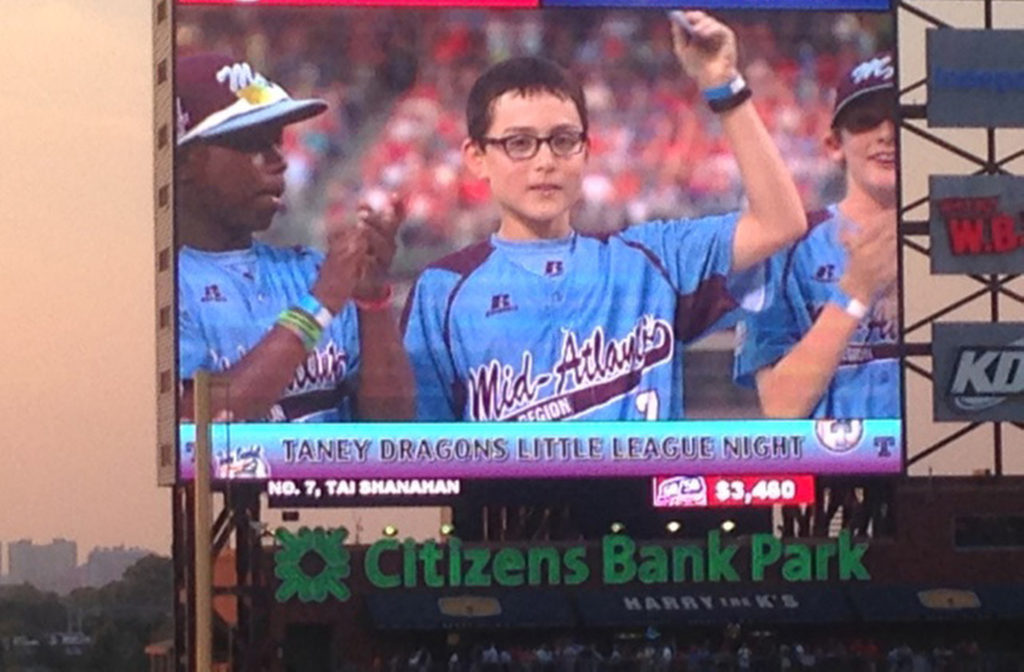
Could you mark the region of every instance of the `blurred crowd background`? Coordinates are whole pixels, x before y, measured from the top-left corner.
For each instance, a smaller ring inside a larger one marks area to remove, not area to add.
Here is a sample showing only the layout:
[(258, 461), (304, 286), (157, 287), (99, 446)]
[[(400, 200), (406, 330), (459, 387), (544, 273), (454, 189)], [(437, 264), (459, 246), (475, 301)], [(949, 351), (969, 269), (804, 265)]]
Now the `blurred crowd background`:
[[(789, 626), (783, 631), (730, 624), (716, 632), (714, 628), (697, 625), (687, 628), (674, 628), (664, 633), (651, 626), (645, 632), (593, 633), (588, 636), (498, 632), (492, 638), (468, 633), (461, 645), (432, 650), (428, 645), (397, 647), (393, 654), (378, 657), (367, 672), (1020, 672), (1024, 667), (1024, 656), (1014, 643), (987, 636), (976, 637), (973, 626), (969, 634), (953, 634), (950, 627), (893, 625), (887, 635), (870, 626), (841, 626), (839, 634), (826, 634), (820, 626)], [(337, 667), (343, 672), (364, 672), (356, 665), (343, 663)]]
[[(199, 51), (219, 51), (247, 61), (296, 96), (326, 98), (331, 108), (322, 116), (286, 129), (288, 209), (265, 235), (269, 243), (321, 245), (327, 218), (351, 218), (360, 199), (375, 191), (398, 192), (406, 199), (407, 213), (392, 274), (399, 308), (422, 267), (446, 254), (484, 238), (496, 229), (498, 217), (487, 188), (463, 167), (460, 146), (466, 135), (465, 104), (471, 85), (487, 66), (511, 56), (541, 55), (561, 63), (583, 82), (590, 115), (591, 151), (580, 203), (572, 221), (579, 231), (608, 233), (645, 221), (725, 212), (743, 205), (738, 170), (715, 117), (673, 56), (668, 19), (662, 10), (584, 9), (516, 10), (319, 7), (294, 8), (237, 6), (176, 8), (178, 56)], [(743, 72), (755, 93), (754, 101), (796, 180), (808, 210), (838, 200), (843, 190), (840, 168), (827, 159), (822, 142), (828, 130), (834, 87), (839, 76), (857, 61), (893, 43), (893, 22), (889, 13), (743, 11), (717, 14), (737, 31)], [(726, 332), (713, 335), (688, 357), (686, 389), (702, 392), (687, 399), (689, 417), (758, 417), (755, 395), (731, 384), (732, 336)]]
[[(290, 212), (267, 234), (278, 242), (319, 243), (324, 217), (351, 214), (359, 198), (376, 189), (400, 192), (407, 200), (408, 214), (402, 233), (402, 253), (394, 270), (400, 278), (411, 278), (431, 259), (490, 235), (498, 221), (486, 187), (464, 170), (459, 149), (465, 134), (465, 102), (474, 79), (490, 64), (515, 55), (545, 55), (570, 69), (584, 84), (591, 120), (592, 146), (583, 200), (573, 220), (579, 230), (609, 232), (649, 219), (684, 217), (735, 209), (742, 203), (738, 172), (716, 120), (676, 62), (664, 12), (651, 10), (523, 10), (323, 8), (235, 8), (180, 7), (177, 12), (178, 55), (205, 50), (221, 51), (248, 61), (295, 96), (320, 96), (331, 104), (328, 114), (290, 129), (286, 137)], [(833, 201), (842, 193), (838, 170), (826, 157), (821, 142), (830, 120), (830, 92), (843, 69), (892, 40), (890, 15), (827, 12), (733, 12), (720, 15), (737, 30), (745, 74), (755, 93), (755, 102), (794, 175), (809, 209)]]

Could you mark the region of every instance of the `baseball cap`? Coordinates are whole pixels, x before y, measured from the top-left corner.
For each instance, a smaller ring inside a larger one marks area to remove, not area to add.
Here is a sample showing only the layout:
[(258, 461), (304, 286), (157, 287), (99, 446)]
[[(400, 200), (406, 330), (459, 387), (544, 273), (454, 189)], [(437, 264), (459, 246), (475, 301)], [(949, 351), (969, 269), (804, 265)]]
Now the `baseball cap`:
[(212, 139), (221, 138), (257, 127), (271, 124), (281, 126), (312, 118), (327, 109), (327, 102), (317, 99), (294, 99), (282, 88), (256, 72), (248, 63), (239, 62), (223, 54), (205, 53), (181, 58), (176, 62), (175, 79), (175, 100), (177, 123), (177, 146), (182, 147), (198, 139)]
[(891, 53), (882, 53), (857, 64), (848, 72), (844, 75), (837, 86), (834, 111), (832, 117), (832, 125), (834, 128), (842, 111), (855, 101), (870, 94), (896, 88), (895, 69)]

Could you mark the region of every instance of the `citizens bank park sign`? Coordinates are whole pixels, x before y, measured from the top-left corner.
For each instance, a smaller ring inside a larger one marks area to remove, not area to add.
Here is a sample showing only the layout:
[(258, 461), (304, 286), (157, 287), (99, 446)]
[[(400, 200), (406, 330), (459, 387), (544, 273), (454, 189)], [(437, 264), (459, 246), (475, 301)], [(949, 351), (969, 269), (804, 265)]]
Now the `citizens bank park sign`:
[(358, 564), (345, 544), (347, 529), (301, 528), (296, 534), (281, 527), (275, 534), (280, 548), (275, 554), (275, 576), (280, 580), (274, 596), (280, 603), (295, 599), (303, 602), (346, 601), (353, 595), (348, 581), (357, 570), (375, 591), (413, 589), (549, 587), (591, 585), (606, 587), (634, 584), (660, 586), (734, 583), (744, 581), (759, 582), (769, 579), (790, 583), (870, 580), (864, 560), (869, 544), (855, 543), (847, 530), (836, 538), (813, 544), (783, 541), (770, 534), (752, 534), (744, 543), (717, 530), (709, 532), (704, 543), (643, 544), (625, 535), (606, 535), (597, 546), (587, 544), (484, 547), (468, 546), (453, 536), (443, 543), (385, 538), (366, 548)]

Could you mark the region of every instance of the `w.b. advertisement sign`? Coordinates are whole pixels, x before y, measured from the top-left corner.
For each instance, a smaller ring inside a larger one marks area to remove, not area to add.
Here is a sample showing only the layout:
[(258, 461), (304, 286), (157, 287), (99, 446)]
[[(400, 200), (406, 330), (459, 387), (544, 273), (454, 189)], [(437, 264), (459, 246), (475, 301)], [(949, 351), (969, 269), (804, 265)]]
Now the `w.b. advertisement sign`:
[(930, 208), (931, 272), (937, 274), (975, 274), (1024, 273), (1024, 176), (929, 176)]

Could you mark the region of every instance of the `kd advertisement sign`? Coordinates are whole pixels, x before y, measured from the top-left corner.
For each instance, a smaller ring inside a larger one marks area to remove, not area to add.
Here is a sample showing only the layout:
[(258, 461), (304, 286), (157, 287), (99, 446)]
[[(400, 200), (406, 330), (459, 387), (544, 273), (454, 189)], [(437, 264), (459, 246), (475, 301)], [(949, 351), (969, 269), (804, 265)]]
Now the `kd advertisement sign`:
[(980, 30), (932, 29), (927, 32), (928, 101), (927, 116), (929, 125), (935, 127), (1024, 127), (1024, 30)]
[(938, 323), (933, 328), (934, 393), (933, 398), (935, 421), (1024, 421), (1024, 323)]
[(973, 274), (1024, 273), (1024, 177), (1012, 176), (931, 176), (929, 180), (930, 206), (931, 272), (937, 274)]

